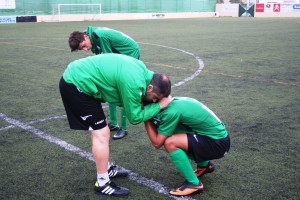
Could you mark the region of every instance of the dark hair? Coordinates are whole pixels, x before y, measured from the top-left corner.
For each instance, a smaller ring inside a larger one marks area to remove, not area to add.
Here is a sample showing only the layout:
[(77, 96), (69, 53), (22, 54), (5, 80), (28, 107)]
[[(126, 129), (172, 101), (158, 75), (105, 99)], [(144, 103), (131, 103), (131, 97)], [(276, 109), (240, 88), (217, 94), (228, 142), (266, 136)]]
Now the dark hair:
[(166, 75), (155, 73), (152, 79), (151, 84), (152, 86), (153, 84), (153, 92), (163, 95), (164, 97), (168, 97), (170, 95), (171, 91), (171, 82), (169, 78)]
[(71, 33), (69, 39), (69, 45), (71, 49), (72, 52), (78, 50), (79, 46), (79, 44), (85, 40), (84, 37), (85, 33), (83, 32), (77, 31), (75, 31)]

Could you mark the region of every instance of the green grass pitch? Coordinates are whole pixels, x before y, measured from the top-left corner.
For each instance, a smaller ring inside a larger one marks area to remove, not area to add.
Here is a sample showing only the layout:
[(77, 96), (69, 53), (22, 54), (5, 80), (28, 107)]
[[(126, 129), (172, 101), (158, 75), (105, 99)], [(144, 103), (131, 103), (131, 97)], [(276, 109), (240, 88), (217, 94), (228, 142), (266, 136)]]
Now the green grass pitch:
[[(169, 75), (173, 85), (193, 75), (199, 67), (198, 57), (203, 63), (204, 67), (200, 74), (181, 85), (172, 89), (172, 95), (193, 97), (203, 102), (217, 114), (219, 118), (225, 122), (232, 139), (231, 149), (227, 157), (214, 161), (217, 167), (215, 173), (206, 175), (202, 178), (205, 188), (204, 194), (191, 196), (191, 198), (204, 200), (213, 199), (247, 200), (258, 199), (300, 199), (300, 105), (300, 36), (299, 32), (300, 22), (298, 18), (202, 18), (200, 19), (174, 19), (117, 21), (1, 24), (0, 29), (0, 96), (1, 100), (0, 109), (0, 178), (0, 199), (20, 199), (24, 200), (41, 199), (114, 199), (110, 197), (94, 195), (93, 188), (95, 177), (95, 163), (32, 133), (37, 130), (73, 145), (87, 152), (91, 152), (90, 137), (88, 133), (70, 130), (68, 124), (58, 88), (58, 83), (65, 68), (73, 60), (92, 55), (86, 52), (71, 53), (67, 41), (69, 34), (75, 30), (83, 30), (89, 25), (107, 27), (122, 31), (140, 43), (141, 51), (141, 59), (152, 70)], [(111, 159), (121, 166), (148, 179), (153, 180), (168, 188), (173, 188), (182, 184), (184, 179), (175, 168), (164, 150), (156, 150), (152, 147), (142, 124), (129, 127), (129, 135), (123, 139), (115, 141), (111, 140)], [(124, 199), (173, 199), (136, 181), (122, 178), (113, 180), (118, 184), (130, 189), (132, 194)], [(17, 126), (6, 120), (4, 116), (17, 121)]]

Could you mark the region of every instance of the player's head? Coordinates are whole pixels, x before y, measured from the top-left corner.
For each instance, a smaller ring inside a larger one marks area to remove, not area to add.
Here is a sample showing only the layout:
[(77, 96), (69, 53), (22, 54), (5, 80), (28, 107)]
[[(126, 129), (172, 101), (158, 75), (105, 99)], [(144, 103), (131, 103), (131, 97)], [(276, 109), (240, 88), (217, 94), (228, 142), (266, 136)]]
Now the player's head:
[(89, 51), (92, 47), (92, 45), (89, 37), (86, 33), (78, 31), (75, 31), (71, 33), (69, 39), (69, 45), (71, 49), (72, 53), (73, 51), (82, 50)]
[(155, 73), (150, 84), (147, 86), (147, 90), (145, 95), (143, 98), (144, 103), (150, 103), (157, 102), (161, 99), (170, 95), (171, 91), (171, 82), (169, 78), (166, 75), (160, 74)]

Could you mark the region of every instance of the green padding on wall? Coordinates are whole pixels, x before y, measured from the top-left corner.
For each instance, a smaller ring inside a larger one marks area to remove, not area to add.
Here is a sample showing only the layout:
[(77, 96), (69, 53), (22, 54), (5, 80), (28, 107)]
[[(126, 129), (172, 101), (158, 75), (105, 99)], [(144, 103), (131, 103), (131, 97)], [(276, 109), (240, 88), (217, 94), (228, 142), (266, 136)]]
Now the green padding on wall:
[[(0, 16), (11, 15), (52, 15), (58, 13), (58, 4), (82, 4), (86, 3), (91, 4), (101, 4), (101, 13), (105, 14), (106, 13), (155, 13), (198, 12), (215, 12), (215, 8), (216, 2), (215, 0), (91, 0), (87, 1), (77, 0), (16, 0), (16, 9), (0, 9)], [(92, 6), (64, 6), (61, 10), (61, 14), (94, 14), (98, 12), (97, 9)]]

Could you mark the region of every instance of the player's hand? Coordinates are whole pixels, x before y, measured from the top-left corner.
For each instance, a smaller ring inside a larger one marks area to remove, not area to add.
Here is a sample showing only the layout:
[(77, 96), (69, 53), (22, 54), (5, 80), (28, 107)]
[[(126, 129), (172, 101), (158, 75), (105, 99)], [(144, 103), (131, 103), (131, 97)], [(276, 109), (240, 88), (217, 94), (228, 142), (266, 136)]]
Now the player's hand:
[(172, 102), (173, 98), (170, 94), (168, 97), (165, 97), (163, 98), (158, 102), (160, 106), (160, 109), (162, 109), (166, 107)]

